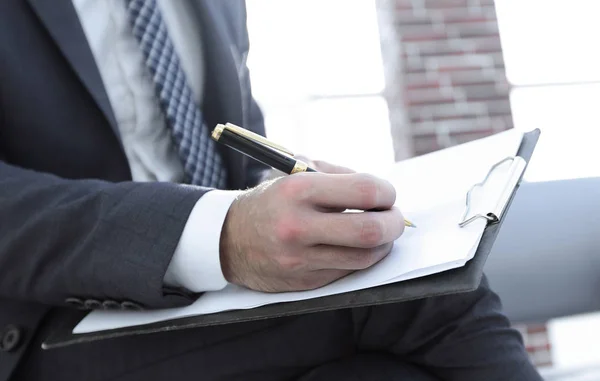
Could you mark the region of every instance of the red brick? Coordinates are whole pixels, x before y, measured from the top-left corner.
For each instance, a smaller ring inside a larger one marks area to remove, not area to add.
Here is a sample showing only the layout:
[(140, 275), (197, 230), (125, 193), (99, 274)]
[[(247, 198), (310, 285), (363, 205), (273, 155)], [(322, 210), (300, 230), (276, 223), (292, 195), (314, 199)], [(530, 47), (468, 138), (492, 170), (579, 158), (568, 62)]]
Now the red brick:
[(438, 41), (427, 42), (423, 42), (418, 45), (418, 50), (420, 55), (424, 57), (436, 56), (449, 55), (461, 55), (466, 53), (467, 51), (464, 47), (456, 46), (456, 44), (452, 45), (449, 42), (449, 40), (436, 40)]
[(410, 68), (404, 67), (404, 74), (409, 75), (420, 75), (424, 76), (429, 74), (428, 70), (423, 66), (419, 66), (421, 67), (414, 67)]
[(503, 99), (494, 101), (490, 101), (486, 102), (486, 106), (488, 110), (487, 114), (491, 116), (504, 116), (506, 115), (511, 116), (511, 106), (508, 97), (505, 98), (507, 99)]
[(453, 133), (450, 134), (453, 143), (457, 144), (461, 144), (475, 140), (487, 137), (492, 135), (496, 132), (492, 129), (488, 129), (488, 130)]
[(464, 38), (469, 37), (499, 36), (499, 32), (497, 22), (493, 21), (486, 21), (484, 22), (456, 23), (448, 24), (446, 30), (450, 36), (454, 34)]
[(438, 88), (440, 87), (440, 83), (438, 79), (424, 79), (423, 81), (408, 83), (405, 86), (406, 90), (411, 91), (411, 90), (426, 89), (431, 89)]
[(471, 101), (480, 100), (491, 100), (506, 99), (508, 96), (508, 91), (499, 87), (494, 84), (487, 84), (485, 85), (476, 85), (462, 86), (461, 88), (464, 92), (467, 100), (473, 100)]
[(494, 67), (494, 59), (488, 55), (465, 54), (460, 56), (440, 56), (428, 57), (424, 60), (427, 67), (437, 67), (437, 70), (443, 72), (461, 70), (475, 70), (488, 67)]
[(442, 66), (438, 68), (438, 71), (447, 73), (452, 72), (470, 71), (479, 70), (483, 67), (479, 65), (468, 65), (462, 66), (458, 65), (452, 66), (453, 65), (449, 65), (447, 66)]
[(469, 7), (466, 9), (462, 7), (430, 8), (426, 12), (432, 15), (436, 20), (452, 22), (460, 22), (460, 20), (464, 20), (467, 22), (473, 18), (483, 17), (487, 20), (494, 21), (496, 20), (495, 6), (476, 6), (474, 7)]
[(393, 0), (395, 10), (412, 10), (413, 8), (413, 4), (412, 0)]
[(417, 156), (428, 153), (438, 150), (442, 148), (439, 144), (437, 137), (433, 136), (434, 137), (428, 136), (430, 137), (418, 137), (414, 138), (414, 147), (415, 155)]
[(502, 49), (501, 42), (499, 38), (492, 36), (493, 37), (473, 38), (467, 41), (475, 46), (471, 49), (475, 53), (501, 53)]
[(403, 9), (402, 11), (396, 12), (394, 16), (394, 19), (400, 29), (407, 26), (422, 25), (431, 25), (433, 22), (432, 16), (428, 13), (422, 14), (416, 14), (411, 10), (407, 11)]
[[(400, 47), (388, 51), (396, 57), (387, 57), (383, 47), (384, 64), (394, 65), (386, 71), (397, 77), (387, 88), (386, 94), (390, 107), (390, 116), (402, 114), (402, 118), (392, 118), (393, 128), (413, 132), (415, 154), (422, 154), (452, 145), (479, 138), (512, 127), (513, 123), (508, 95), (511, 88), (507, 84), (494, 4), (492, 0), (386, 0), (385, 4), (396, 4), (395, 9), (383, 19), (390, 17), (393, 24), (387, 24), (381, 41), (393, 41), (397, 37)], [(403, 109), (396, 109), (394, 105), (404, 105)]]
[(432, 116), (431, 120), (434, 122), (451, 121), (456, 120), (471, 121), (481, 117), (480, 115), (475, 114), (471, 114), (463, 112), (457, 109), (457, 115), (437, 116)]
[(483, 28), (481, 29), (477, 29), (475, 28), (471, 29), (467, 29), (461, 28), (458, 33), (459, 36), (464, 38), (473, 37), (479, 37), (484, 36), (500, 38), (500, 36), (498, 30), (488, 29)]
[(456, 8), (456, 7), (463, 8), (468, 8), (470, 4), (470, 0), (425, 0), (424, 7), (429, 10), (433, 9), (437, 9)]
[(420, 136), (434, 134), (443, 131), (447, 131), (451, 134), (458, 135), (462, 133), (467, 133), (486, 131), (491, 131), (495, 130), (493, 127), (493, 121), (488, 118), (483, 117), (481, 118), (472, 118), (443, 121), (438, 121), (417, 123), (413, 125), (413, 132), (415, 136)]
[(489, 21), (495, 22), (495, 18), (488, 15), (482, 14), (470, 14), (461, 10), (461, 12), (452, 12), (442, 13), (443, 20), (445, 24), (464, 23), (490, 22)]
[(484, 71), (480, 69), (470, 71), (462, 71), (452, 72), (445, 74), (449, 77), (449, 81), (453, 86), (474, 85), (485, 85), (496, 84), (498, 79), (496, 75), (491, 75), (484, 73)]
[[(416, 74), (405, 74), (403, 78), (403, 84), (406, 85), (418, 84), (424, 82), (430, 81), (432, 78), (433, 77), (425, 73), (418, 73)], [(433, 78), (438, 78), (437, 75)]]
[(406, 72), (410, 73), (415, 72), (421, 72), (426, 70), (426, 68), (423, 61), (419, 56), (412, 58), (405, 58), (403, 65), (404, 68)]
[(405, 42), (426, 41), (446, 39), (448, 36), (445, 31), (437, 31), (429, 29), (424, 29), (420, 30), (416, 30), (403, 32), (401, 36), (402, 40)]
[(529, 352), (540, 351), (549, 351), (551, 350), (551, 346), (550, 343), (546, 343), (542, 345), (534, 346), (530, 345), (526, 346), (526, 350)]
[(409, 108), (409, 114), (422, 116), (422, 119), (433, 120), (453, 119), (453, 117), (464, 115), (467, 116), (478, 116), (482, 117), (487, 115), (487, 108), (485, 103), (458, 103), (444, 104), (425, 105)]
[(455, 102), (455, 97), (451, 94), (445, 94), (441, 93), (438, 89), (422, 89), (418, 90), (406, 91), (405, 97), (406, 101), (409, 106), (432, 104), (442, 104), (451, 103)]

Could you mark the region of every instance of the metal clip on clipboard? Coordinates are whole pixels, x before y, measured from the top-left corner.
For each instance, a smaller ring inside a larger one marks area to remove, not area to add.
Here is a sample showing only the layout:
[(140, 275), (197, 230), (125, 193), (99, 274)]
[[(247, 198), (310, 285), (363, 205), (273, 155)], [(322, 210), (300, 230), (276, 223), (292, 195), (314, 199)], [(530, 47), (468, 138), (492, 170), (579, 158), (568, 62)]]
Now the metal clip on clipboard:
[[(521, 156), (510, 156), (498, 162), (492, 166), (485, 177), (481, 182), (474, 185), (470, 188), (466, 195), (466, 203), (464, 212), (458, 226), (463, 227), (478, 219), (485, 219), (489, 225), (499, 222), (505, 210), (507, 204), (515, 188), (519, 182), (523, 174), (526, 167), (526, 162)], [(512, 162), (511, 166), (507, 174), (508, 178), (504, 188), (497, 201), (496, 206), (493, 210), (486, 213), (478, 213), (468, 217), (472, 204), (471, 196), (473, 191), (477, 188), (483, 187), (487, 182), (492, 174), (501, 166), (507, 162)]]

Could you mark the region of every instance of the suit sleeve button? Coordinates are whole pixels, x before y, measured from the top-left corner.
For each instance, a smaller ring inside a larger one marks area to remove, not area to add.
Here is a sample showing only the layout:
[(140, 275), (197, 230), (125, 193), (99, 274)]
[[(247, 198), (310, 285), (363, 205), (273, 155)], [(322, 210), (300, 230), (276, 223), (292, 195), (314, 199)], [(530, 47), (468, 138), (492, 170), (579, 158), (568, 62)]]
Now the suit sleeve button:
[(84, 304), (82, 300), (78, 298), (67, 298), (65, 301), (66, 304), (72, 307), (74, 307), (80, 309), (85, 309)]
[(121, 304), (113, 300), (106, 300), (102, 302), (102, 308), (106, 310), (117, 310), (121, 309)]
[(87, 310), (88, 309), (92, 310), (101, 308), (102, 307), (102, 303), (97, 300), (91, 299), (89, 299), (84, 302), (84, 305)]
[(121, 303), (121, 308), (124, 310), (128, 310), (139, 311), (143, 310), (143, 307), (140, 305), (136, 303), (128, 301), (125, 301)]

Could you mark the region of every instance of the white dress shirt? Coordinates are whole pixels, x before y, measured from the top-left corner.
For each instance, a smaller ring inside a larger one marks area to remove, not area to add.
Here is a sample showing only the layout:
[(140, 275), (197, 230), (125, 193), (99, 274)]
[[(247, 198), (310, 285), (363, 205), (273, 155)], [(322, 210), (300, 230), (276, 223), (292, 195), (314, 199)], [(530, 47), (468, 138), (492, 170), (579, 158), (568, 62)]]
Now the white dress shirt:
[[(155, 91), (151, 75), (145, 64), (143, 53), (131, 30), (124, 0), (72, 0), (97, 65), (113, 110), (134, 181), (159, 181), (180, 182), (184, 176), (183, 168), (172, 140)], [(184, 287), (195, 292), (223, 289), (227, 284), (220, 267), (219, 244), (222, 226), (229, 207), (239, 192), (213, 190), (202, 196), (191, 212), (165, 277), (165, 283), (172, 286)], [(158, 5), (192, 91), (198, 104), (202, 105), (204, 80), (204, 62), (201, 31), (188, 1), (158, 0)]]

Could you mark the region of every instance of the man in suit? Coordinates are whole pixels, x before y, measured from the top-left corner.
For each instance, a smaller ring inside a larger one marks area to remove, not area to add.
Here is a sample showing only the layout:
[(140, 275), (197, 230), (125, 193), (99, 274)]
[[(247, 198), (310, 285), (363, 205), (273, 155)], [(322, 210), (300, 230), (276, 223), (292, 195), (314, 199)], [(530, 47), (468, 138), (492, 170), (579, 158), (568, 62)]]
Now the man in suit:
[[(245, 6), (242, 0), (53, 0), (4, 0), (0, 4), (0, 380), (222, 380), (345, 379), (412, 380), (540, 380), (525, 354), (521, 340), (500, 312), (500, 302), (484, 280), (476, 292), (398, 304), (115, 339), (44, 351), (40, 344), (62, 322), (79, 309), (151, 309), (186, 306), (205, 291), (222, 289), (228, 282), (267, 292), (317, 288), (355, 270), (371, 266), (389, 253), (393, 241), (402, 234), (402, 214), (394, 207), (395, 189), (385, 181), (322, 162), (313, 163), (324, 173), (292, 176), (261, 183), (267, 170), (236, 153), (217, 147), (209, 137), (209, 126), (228, 121), (264, 134), (262, 115), (253, 99), (245, 61), (248, 51)], [(345, 208), (385, 209), (379, 213), (340, 214)]]

